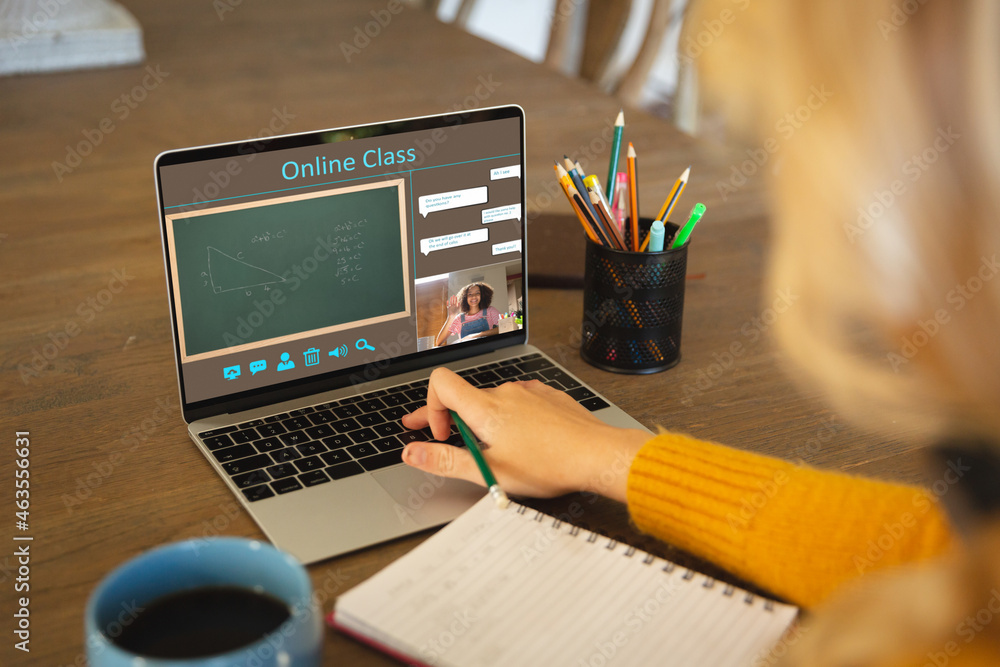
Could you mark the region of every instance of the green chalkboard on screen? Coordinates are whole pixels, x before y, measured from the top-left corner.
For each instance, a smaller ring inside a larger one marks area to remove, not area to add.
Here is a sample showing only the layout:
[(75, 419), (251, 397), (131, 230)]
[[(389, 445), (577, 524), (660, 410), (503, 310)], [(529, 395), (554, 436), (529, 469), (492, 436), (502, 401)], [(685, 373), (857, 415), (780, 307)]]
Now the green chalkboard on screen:
[(409, 265), (406, 244), (403, 180), (393, 180), (167, 216), (168, 238), (183, 360), (190, 361), (291, 339), (306, 331), (334, 331), (409, 315)]

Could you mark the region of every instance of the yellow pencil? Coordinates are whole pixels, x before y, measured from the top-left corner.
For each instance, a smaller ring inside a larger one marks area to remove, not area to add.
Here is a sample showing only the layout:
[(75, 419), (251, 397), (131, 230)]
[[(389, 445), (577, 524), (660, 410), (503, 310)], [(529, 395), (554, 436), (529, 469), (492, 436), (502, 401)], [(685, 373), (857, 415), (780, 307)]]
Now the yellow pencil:
[(685, 188), (689, 178), (690, 172), (690, 165), (682, 174), (675, 183), (670, 193), (664, 203), (656, 219), (662, 222), (666, 221), (675, 205)]

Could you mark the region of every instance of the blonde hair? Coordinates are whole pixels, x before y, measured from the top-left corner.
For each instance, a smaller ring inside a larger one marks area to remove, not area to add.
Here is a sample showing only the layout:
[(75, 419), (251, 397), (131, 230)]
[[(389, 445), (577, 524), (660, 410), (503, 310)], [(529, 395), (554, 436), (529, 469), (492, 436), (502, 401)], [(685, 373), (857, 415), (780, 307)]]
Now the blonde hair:
[[(886, 423), (902, 419), (925, 429), (955, 429), (957, 422), (1000, 435), (1000, 283), (995, 259), (1000, 250), (1000, 57), (1000, 3), (990, 0), (828, 2), (800, 0), (705, 0), (692, 7), (681, 43), (680, 59), (693, 59), (707, 103), (726, 108), (727, 126), (741, 131), (753, 146), (777, 145), (768, 172), (774, 248), (768, 279), (771, 290), (791, 287), (801, 297), (774, 328), (783, 346), (810, 378), (820, 382), (835, 405), (857, 419)], [(696, 43), (701, 47), (686, 54), (683, 45)]]
[[(705, 96), (728, 109), (728, 123), (758, 146), (770, 140), (775, 168), (768, 173), (774, 245), (768, 279), (771, 290), (791, 288), (800, 298), (774, 326), (781, 343), (810, 379), (820, 383), (834, 404), (856, 419), (884, 426), (896, 421), (937, 433), (976, 429), (996, 441), (1000, 433), (1000, 278), (996, 262), (1000, 247), (1000, 4), (993, 0), (875, 0), (848, 2), (813, 0), (705, 0), (694, 7), (685, 28), (703, 49), (695, 59)], [(969, 537), (964, 550), (932, 564), (875, 576), (827, 604), (789, 654), (791, 662), (813, 666), (923, 663), (927, 654), (953, 639), (957, 621), (978, 609), (1000, 585), (1000, 521)], [(973, 649), (988, 651), (1000, 646), (1000, 629), (991, 626)]]

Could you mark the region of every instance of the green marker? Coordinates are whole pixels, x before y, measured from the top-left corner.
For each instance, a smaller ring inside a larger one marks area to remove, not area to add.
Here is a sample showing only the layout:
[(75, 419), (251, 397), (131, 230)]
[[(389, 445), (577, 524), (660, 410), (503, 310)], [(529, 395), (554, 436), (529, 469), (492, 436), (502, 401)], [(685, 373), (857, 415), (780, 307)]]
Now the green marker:
[(511, 503), (505, 492), (499, 486), (480, 449), (476, 438), (455, 411), (449, 410), (451, 416), (475, 461), (496, 504), (499, 508), (504, 509)]
[(617, 175), (618, 164), (624, 125), (624, 119), (623, 110), (620, 110), (614, 125), (613, 138), (609, 167), (608, 177), (606, 183), (606, 200), (613, 203), (614, 197), (614, 191)]
[(697, 203), (692, 210), (689, 219), (676, 235), (670, 246), (671, 249), (677, 248), (681, 246), (687, 241), (696, 225), (706, 211), (705, 205), (701, 203)]

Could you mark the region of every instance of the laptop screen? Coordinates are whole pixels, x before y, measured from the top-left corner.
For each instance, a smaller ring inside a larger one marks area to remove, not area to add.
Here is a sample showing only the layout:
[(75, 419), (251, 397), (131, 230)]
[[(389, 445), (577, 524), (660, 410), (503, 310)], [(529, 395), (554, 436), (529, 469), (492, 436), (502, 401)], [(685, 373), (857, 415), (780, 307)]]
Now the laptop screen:
[(523, 341), (524, 256), (523, 113), (518, 106), (459, 113), (167, 152), (157, 157), (156, 168), (167, 276), (182, 396), (186, 407), (268, 394), (278, 387), (315, 386), (317, 380), (330, 380), (330, 388), (377, 378), (405, 361), (454, 358), (459, 349), (469, 354)]

